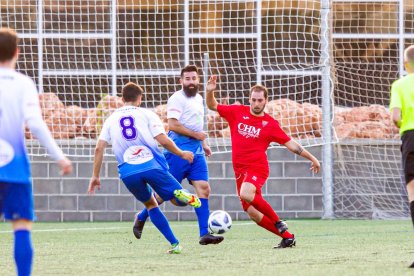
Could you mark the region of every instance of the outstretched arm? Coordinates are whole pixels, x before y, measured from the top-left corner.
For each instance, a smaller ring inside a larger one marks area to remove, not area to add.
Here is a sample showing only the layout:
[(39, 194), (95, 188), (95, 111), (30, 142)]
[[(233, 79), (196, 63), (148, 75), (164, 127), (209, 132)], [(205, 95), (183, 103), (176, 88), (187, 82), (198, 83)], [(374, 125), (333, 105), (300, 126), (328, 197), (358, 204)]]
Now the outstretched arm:
[(316, 157), (314, 156), (300, 145), (300, 144), (293, 140), (291, 140), (286, 143), (283, 145), (287, 148), (292, 152), (297, 154), (311, 161), (312, 163), (310, 170), (315, 173), (318, 173), (320, 170), (320, 164)]
[(183, 151), (177, 147), (177, 146), (166, 134), (162, 133), (153, 138), (155, 139), (155, 140), (172, 153), (186, 160), (190, 163), (192, 163), (194, 158), (194, 154), (192, 152), (188, 151)]
[(90, 194), (94, 194), (96, 189), (100, 190), (100, 176), (99, 178), (102, 163), (103, 161), (103, 157), (104, 151), (106, 147), (108, 144), (106, 141), (102, 140), (98, 140), (95, 150), (94, 160), (93, 169), (93, 173), (89, 183), (88, 192)]
[(44, 121), (42, 120), (40, 114), (39, 117), (33, 117), (26, 121), (29, 128), (34, 136), (38, 139), (42, 146), (46, 147), (51, 157), (55, 159), (60, 169), (62, 175), (66, 175), (72, 172), (73, 168), (71, 161), (66, 157), (64, 155), (61, 150), (56, 143), (51, 134)]
[(42, 119), (40, 107), (35, 86), (33, 89), (28, 91), (28, 95), (25, 97), (23, 107), (24, 105), (24, 114), (26, 123), (32, 133), (39, 141), (41, 145), (45, 147), (50, 155), (57, 163), (61, 171), (61, 174), (64, 175), (68, 174), (72, 172), (73, 168), (71, 161), (65, 157), (62, 151), (58, 146), (51, 134), (46, 124)]
[(217, 111), (218, 102), (217, 101), (214, 95), (214, 90), (216, 89), (217, 83), (217, 77), (216, 75), (212, 75), (209, 80), (206, 87), (206, 103), (208, 108), (213, 111)]
[(191, 130), (187, 128), (176, 119), (174, 118), (169, 118), (168, 121), (169, 130), (171, 130), (179, 134), (187, 136), (202, 141), (206, 139), (207, 135), (203, 132), (196, 132)]

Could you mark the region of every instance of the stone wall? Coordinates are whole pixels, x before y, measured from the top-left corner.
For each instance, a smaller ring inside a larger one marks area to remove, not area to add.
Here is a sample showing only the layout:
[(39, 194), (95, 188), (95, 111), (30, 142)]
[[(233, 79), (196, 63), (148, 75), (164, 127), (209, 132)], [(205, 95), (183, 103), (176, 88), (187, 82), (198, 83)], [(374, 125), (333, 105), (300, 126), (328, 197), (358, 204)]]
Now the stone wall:
[[(113, 157), (105, 158), (101, 173), (102, 188), (94, 197), (86, 194), (88, 184), (92, 171), (93, 161), (89, 158), (71, 158), (74, 162), (74, 172), (68, 177), (60, 177), (58, 167), (49, 159), (45, 157), (32, 157), (32, 167), (36, 214), (39, 221), (131, 221), (135, 212), (144, 206), (132, 196), (118, 178), (116, 162)], [(282, 218), (318, 218), (322, 216), (322, 183), (321, 174), (313, 176), (309, 169), (309, 162), (291, 153), (283, 148), (275, 148), (268, 151), (268, 155), (270, 162), (270, 176), (267, 183), (263, 189), (264, 196)], [(210, 209), (215, 210), (222, 209), (228, 211), (234, 219), (243, 220), (247, 218), (242, 209), (236, 194), (235, 181), (231, 161), (231, 153), (214, 154), (208, 161), (211, 188)], [(195, 212), (189, 207), (178, 207), (168, 203), (163, 204), (161, 208), (170, 220), (196, 220)], [(320, 159), (321, 155), (321, 146), (308, 149)], [(182, 185), (192, 191), (192, 189), (185, 180)]]

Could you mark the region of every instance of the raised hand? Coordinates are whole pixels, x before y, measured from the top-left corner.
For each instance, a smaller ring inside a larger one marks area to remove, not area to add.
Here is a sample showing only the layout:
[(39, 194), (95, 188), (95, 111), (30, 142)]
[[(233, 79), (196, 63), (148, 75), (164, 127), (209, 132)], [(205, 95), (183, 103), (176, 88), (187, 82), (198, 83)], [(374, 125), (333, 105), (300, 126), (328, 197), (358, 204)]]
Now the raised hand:
[(217, 77), (216, 75), (212, 75), (207, 83), (206, 90), (207, 92), (212, 91), (214, 91), (216, 89), (217, 85)]

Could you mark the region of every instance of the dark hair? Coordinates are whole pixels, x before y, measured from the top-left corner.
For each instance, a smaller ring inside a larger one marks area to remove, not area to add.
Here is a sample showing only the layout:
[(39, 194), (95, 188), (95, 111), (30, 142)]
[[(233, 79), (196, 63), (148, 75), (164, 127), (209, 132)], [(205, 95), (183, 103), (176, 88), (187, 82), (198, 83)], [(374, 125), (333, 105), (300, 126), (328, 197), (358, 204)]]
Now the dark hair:
[(262, 85), (257, 84), (253, 86), (252, 86), (250, 90), (249, 97), (250, 98), (253, 92), (263, 92), (264, 94), (265, 99), (267, 100), (268, 98), (268, 91), (266, 87)]
[(143, 89), (138, 85), (132, 82), (128, 82), (122, 89), (122, 96), (125, 102), (135, 102), (138, 98), (140, 96), (143, 94)]
[(181, 73), (181, 77), (183, 77), (184, 73), (187, 72), (197, 72), (198, 74), (198, 70), (197, 66), (193, 65), (189, 65), (185, 66), (183, 69), (182, 67)]
[(16, 53), (17, 49), (18, 42), (19, 40), (15, 31), (9, 28), (0, 28), (0, 62), (3, 62), (7, 61), (12, 60)]

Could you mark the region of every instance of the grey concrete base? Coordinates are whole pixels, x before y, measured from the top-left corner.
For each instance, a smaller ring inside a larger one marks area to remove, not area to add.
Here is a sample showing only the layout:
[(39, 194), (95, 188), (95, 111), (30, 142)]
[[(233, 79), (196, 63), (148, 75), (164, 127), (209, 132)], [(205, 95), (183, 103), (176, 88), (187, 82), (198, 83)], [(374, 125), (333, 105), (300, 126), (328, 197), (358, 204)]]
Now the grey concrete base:
[[(74, 161), (75, 169), (72, 175), (65, 177), (60, 177), (56, 165), (46, 157), (32, 157), (32, 167), (36, 212), (39, 221), (133, 221), (135, 212), (142, 209), (143, 205), (132, 196), (117, 177), (117, 164), (113, 157), (107, 156), (104, 161), (101, 172), (102, 187), (93, 197), (86, 194), (93, 163), (92, 158), (70, 158)], [(263, 189), (263, 195), (278, 213), (285, 214), (287, 218), (308, 217), (320, 217), (322, 212), (321, 194), (322, 188), (321, 175), (313, 176), (309, 171), (309, 162), (296, 156), (285, 149), (275, 148), (268, 151), (270, 163), (270, 176), (267, 183)], [(230, 153), (214, 154), (208, 161), (211, 188), (210, 205), (211, 210), (227, 210), (235, 220), (244, 220), (248, 218), (242, 209), (239, 199), (236, 194), (236, 188)], [(178, 207), (168, 203), (161, 205), (161, 209), (170, 220), (196, 220), (196, 215), (191, 207)], [(184, 180), (183, 186), (193, 192), (192, 187)], [(314, 149), (319, 155), (320, 147)]]
[[(133, 197), (117, 177), (117, 165), (113, 157), (106, 155), (102, 168), (101, 175), (102, 187), (94, 197), (86, 194), (93, 163), (92, 158), (72, 158), (75, 164), (75, 172), (67, 177), (60, 177), (54, 163), (46, 157), (32, 157), (32, 167), (36, 214), (39, 221), (132, 221), (135, 213), (144, 207)], [(371, 151), (359, 144), (335, 146), (334, 201), (335, 217), (354, 217), (369, 218), (385, 216), (405, 216), (407, 212), (406, 198), (400, 177), (399, 143), (374, 147)], [(270, 163), (270, 177), (261, 192), (281, 218), (319, 218), (323, 215), (322, 174), (314, 175), (309, 171), (310, 162), (296, 155), (283, 148), (268, 149), (268, 156)], [(236, 221), (249, 219), (243, 211), (239, 199), (236, 194), (236, 187), (231, 160), (231, 153), (215, 154), (208, 159), (211, 193), (209, 204), (211, 210), (227, 210)], [(170, 220), (196, 220), (196, 216), (191, 207), (178, 207), (168, 203), (161, 205), (161, 209)], [(321, 146), (308, 148), (316, 157), (321, 158)], [(192, 192), (192, 188), (186, 180), (181, 184)], [(385, 162), (383, 157), (386, 152), (391, 152)], [(389, 156), (396, 158), (391, 161)], [(372, 156), (367, 156), (370, 151)]]

